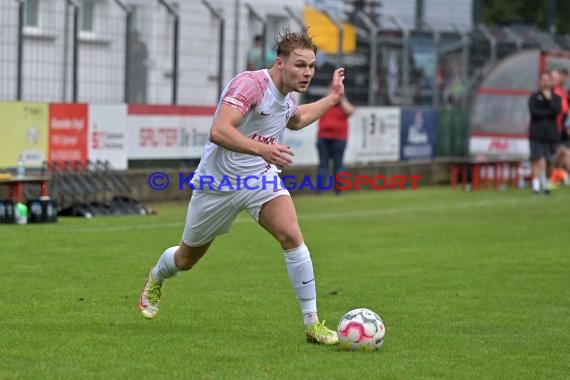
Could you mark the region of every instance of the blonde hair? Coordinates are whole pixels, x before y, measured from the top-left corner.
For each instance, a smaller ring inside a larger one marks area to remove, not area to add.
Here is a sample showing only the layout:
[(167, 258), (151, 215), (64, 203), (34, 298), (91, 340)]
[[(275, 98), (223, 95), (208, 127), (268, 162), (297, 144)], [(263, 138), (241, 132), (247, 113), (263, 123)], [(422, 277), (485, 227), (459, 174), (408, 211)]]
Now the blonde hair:
[(304, 28), (301, 32), (293, 32), (287, 27), (283, 32), (279, 34), (278, 40), (275, 45), (275, 48), (278, 56), (281, 56), (286, 58), (296, 49), (307, 49), (312, 50), (316, 55), (317, 47), (314, 43), (311, 36), (308, 33), (308, 29)]

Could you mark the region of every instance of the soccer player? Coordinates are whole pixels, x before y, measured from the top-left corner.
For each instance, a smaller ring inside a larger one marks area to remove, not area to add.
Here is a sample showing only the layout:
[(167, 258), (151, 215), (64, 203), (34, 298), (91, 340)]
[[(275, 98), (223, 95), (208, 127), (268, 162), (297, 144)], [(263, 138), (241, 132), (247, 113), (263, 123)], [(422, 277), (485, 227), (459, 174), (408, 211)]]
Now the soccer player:
[[(315, 71), (317, 49), (307, 32), (294, 32), (286, 30), (276, 44), (277, 56), (271, 69), (243, 72), (232, 79), (223, 92), (213, 119), (210, 136), (192, 182), (195, 188), (189, 203), (185, 227), (180, 245), (165, 250), (155, 266), (148, 273), (138, 307), (145, 318), (153, 318), (157, 315), (164, 281), (179, 272), (191, 269), (207, 251), (216, 236), (228, 232), (237, 214), (243, 209), (279, 242), (282, 248), (290, 282), (296, 294), (304, 321), (306, 339), (310, 342), (329, 345), (339, 343), (336, 332), (326, 327), (317, 316), (316, 290), (311, 257), (298, 224), (296, 212), (288, 191), (281, 184), (277, 168), (291, 165), (293, 153), (290, 148), (277, 142), (284, 129), (299, 130), (314, 122), (340, 101), (344, 94), (344, 68), (335, 69), (328, 95), (320, 100), (309, 104), (297, 106), (292, 92), (306, 93)], [(253, 179), (245, 186), (240, 181), (248, 176)]]

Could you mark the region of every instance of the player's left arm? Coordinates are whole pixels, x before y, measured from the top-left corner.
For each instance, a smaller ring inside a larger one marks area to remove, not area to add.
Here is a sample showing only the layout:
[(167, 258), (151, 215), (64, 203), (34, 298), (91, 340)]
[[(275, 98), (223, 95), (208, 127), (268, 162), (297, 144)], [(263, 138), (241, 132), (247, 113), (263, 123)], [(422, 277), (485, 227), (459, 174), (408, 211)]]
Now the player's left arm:
[(322, 117), (326, 111), (338, 104), (344, 96), (344, 68), (340, 68), (334, 71), (330, 92), (327, 96), (315, 102), (299, 106), (296, 113), (291, 117), (287, 125), (287, 128), (293, 130), (299, 130), (309, 125)]

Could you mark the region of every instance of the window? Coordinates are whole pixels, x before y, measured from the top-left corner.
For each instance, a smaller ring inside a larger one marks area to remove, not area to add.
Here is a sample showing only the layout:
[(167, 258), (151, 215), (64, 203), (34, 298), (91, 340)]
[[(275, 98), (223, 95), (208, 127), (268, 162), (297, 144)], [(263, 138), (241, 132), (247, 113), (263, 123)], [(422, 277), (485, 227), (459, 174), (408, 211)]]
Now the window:
[(94, 32), (94, 8), (95, 8), (93, 0), (82, 0), (80, 10), (80, 30), (83, 32)]
[(39, 0), (25, 0), (25, 27), (39, 27)]

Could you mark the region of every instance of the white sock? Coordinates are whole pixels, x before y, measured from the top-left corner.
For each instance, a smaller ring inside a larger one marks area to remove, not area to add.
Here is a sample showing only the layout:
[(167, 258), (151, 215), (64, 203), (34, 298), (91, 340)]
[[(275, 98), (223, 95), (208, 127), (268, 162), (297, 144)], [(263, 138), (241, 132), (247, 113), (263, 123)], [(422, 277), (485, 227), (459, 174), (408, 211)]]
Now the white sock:
[(540, 174), (540, 181), (543, 189), (548, 189), (547, 185), (549, 181), (548, 180), (544, 171), (543, 170)]
[(169, 248), (165, 250), (159, 259), (155, 267), (153, 268), (152, 273), (153, 278), (158, 282), (162, 282), (167, 279), (172, 277), (178, 273), (179, 269), (175, 266), (174, 255), (179, 246), (175, 246)]
[(532, 180), (532, 187), (533, 191), (537, 192), (540, 191), (540, 181), (538, 177), (533, 177)]
[(318, 320), (316, 298), (316, 289), (312, 263), (309, 251), (305, 244), (302, 244), (298, 247), (285, 251), (284, 254), (290, 281), (296, 293), (299, 303), (300, 308), (304, 318), (304, 324), (307, 326)]
[(314, 313), (307, 313), (303, 315), (304, 322), (304, 326), (307, 327), (314, 323), (318, 321), (318, 317), (316, 312)]

